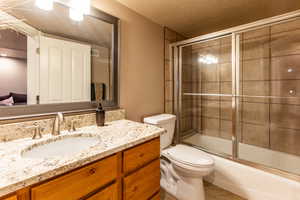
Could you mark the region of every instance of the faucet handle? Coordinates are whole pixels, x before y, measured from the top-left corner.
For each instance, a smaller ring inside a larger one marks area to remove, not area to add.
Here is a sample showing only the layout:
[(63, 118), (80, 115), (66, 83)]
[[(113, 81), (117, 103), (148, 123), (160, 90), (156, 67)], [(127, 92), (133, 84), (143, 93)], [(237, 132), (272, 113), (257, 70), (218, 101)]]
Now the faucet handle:
[(40, 127), (40, 125), (36, 122), (34, 122), (33, 125), (25, 127), (27, 129), (36, 129)]
[(28, 129), (33, 129), (34, 133), (32, 139), (38, 139), (42, 138), (42, 134), (41, 133), (44, 129), (45, 128), (41, 128), (41, 126), (36, 122), (34, 122), (32, 126), (29, 126), (25, 128)]
[(72, 120), (70, 125), (69, 128), (69, 132), (73, 132), (77, 130), (76, 126), (77, 126), (80, 121), (78, 120)]

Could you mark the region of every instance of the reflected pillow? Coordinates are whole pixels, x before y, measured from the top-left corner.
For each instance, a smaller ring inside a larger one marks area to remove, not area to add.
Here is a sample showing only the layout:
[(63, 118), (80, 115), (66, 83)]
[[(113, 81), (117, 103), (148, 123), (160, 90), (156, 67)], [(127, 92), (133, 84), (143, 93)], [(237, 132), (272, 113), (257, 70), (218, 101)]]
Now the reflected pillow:
[(25, 94), (12, 93), (11, 91), (10, 95), (13, 97), (14, 103), (26, 103), (27, 101), (27, 95)]
[(8, 97), (10, 98), (0, 101), (1, 106), (2, 105), (11, 106), (14, 104), (14, 100), (13, 97)]
[(3, 95), (5, 96), (0, 96), (0, 101), (7, 99), (11, 96), (9, 95)]

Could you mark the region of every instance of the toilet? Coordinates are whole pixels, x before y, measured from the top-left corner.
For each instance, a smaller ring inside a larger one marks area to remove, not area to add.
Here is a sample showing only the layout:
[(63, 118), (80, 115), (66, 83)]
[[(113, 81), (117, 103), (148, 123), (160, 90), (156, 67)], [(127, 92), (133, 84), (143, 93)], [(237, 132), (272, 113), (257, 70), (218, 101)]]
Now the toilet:
[(186, 145), (180, 144), (175, 146), (171, 146), (175, 130), (176, 115), (168, 114), (162, 114), (144, 118), (144, 123), (154, 125), (165, 129), (167, 131), (162, 134), (160, 139), (161, 153), (161, 178), (160, 183), (162, 188), (166, 191), (168, 195), (174, 197), (178, 200), (205, 200), (205, 195), (203, 185), (203, 177), (209, 175), (213, 171), (214, 167), (214, 160), (206, 153), (202, 151), (192, 147)]

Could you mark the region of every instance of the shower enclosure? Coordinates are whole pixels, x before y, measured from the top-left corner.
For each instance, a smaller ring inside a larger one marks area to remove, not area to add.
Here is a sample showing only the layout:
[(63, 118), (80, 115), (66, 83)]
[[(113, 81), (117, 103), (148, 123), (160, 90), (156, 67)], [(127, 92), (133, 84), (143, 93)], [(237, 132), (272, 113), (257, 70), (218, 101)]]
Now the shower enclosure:
[(177, 142), (188, 144), (209, 152), (216, 154), (241, 162), (269, 167), (300, 175), (300, 26), (299, 11), (294, 13), (252, 23), (216, 33), (203, 36), (177, 43), (172, 45), (173, 55), (174, 76), (176, 81), (174, 93), (176, 97), (175, 108), (178, 119)]

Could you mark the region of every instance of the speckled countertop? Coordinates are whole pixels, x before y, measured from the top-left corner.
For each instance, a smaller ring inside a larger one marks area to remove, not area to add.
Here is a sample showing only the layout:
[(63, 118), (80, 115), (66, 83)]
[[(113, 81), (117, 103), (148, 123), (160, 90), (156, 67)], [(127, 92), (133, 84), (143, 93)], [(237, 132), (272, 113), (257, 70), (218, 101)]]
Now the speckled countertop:
[(53, 136), (49, 135), (45, 135), (42, 139), (34, 140), (30, 138), (21, 139), (8, 142), (0, 142), (0, 197), (25, 187), (64, 173), (110, 155), (141, 143), (159, 136), (165, 130), (157, 127), (127, 120), (121, 120), (108, 123), (107, 126), (99, 128), (95, 126), (84, 127), (72, 133), (66, 132), (62, 132), (61, 138), (62, 136), (71, 134), (76, 136), (81, 135), (95, 135), (101, 139), (100, 143), (85, 150), (71, 156), (63, 156), (39, 159), (41, 158), (27, 158), (22, 157), (22, 153), (25, 150), (38, 143), (47, 143), (47, 141), (53, 140)]

